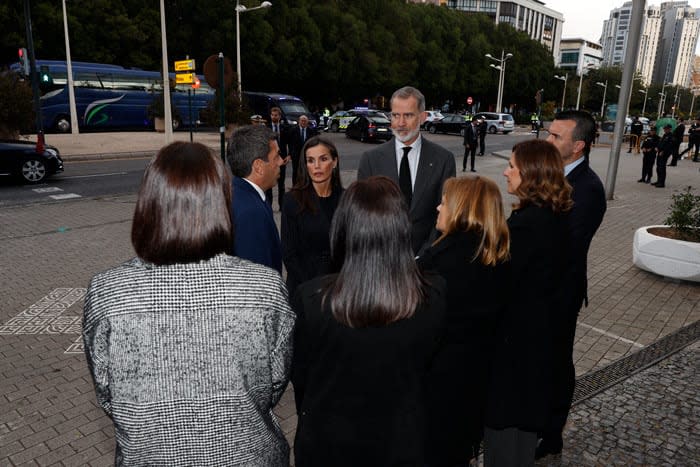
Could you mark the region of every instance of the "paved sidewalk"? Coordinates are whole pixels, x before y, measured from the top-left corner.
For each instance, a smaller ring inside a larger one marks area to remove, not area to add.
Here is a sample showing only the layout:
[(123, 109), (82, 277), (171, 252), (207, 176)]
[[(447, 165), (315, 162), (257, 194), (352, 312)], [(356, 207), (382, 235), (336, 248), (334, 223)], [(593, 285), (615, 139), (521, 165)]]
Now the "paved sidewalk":
[[(129, 238), (135, 195), (0, 208), (0, 347), (0, 465), (112, 465), (114, 446), (112, 425), (97, 405), (79, 339), (83, 294), (92, 275), (133, 256)], [(590, 307), (581, 311), (575, 346), (576, 375), (581, 376), (647, 348), (652, 343), (700, 320), (700, 285), (670, 280), (637, 269), (631, 263), (632, 235), (637, 227), (664, 222), (672, 192), (689, 185), (700, 189), (699, 165), (684, 160), (675, 168), (669, 168), (667, 186), (664, 190), (636, 182), (642, 169), (640, 156), (621, 156), (615, 199), (609, 202), (607, 215), (592, 245), (589, 259)], [(566, 445), (563, 455), (546, 459), (542, 465), (698, 465), (700, 413), (698, 370), (699, 347), (697, 343), (575, 406), (565, 435)], [(126, 134), (95, 134), (104, 154), (155, 151), (165, 140), (154, 141), (154, 133)], [(506, 154), (477, 158), (478, 173), (494, 178), (505, 193), (503, 174)], [(291, 388), (276, 410), (290, 443), (297, 424)], [(594, 149), (592, 167), (605, 178), (609, 150)], [(68, 143), (60, 143), (64, 154), (94, 151), (97, 143), (68, 150)], [(355, 173), (347, 170), (341, 174), (346, 184), (355, 179)], [(71, 135), (50, 135), (48, 142), (60, 145), (55, 139)], [(218, 145), (218, 135), (214, 134), (214, 146)]]

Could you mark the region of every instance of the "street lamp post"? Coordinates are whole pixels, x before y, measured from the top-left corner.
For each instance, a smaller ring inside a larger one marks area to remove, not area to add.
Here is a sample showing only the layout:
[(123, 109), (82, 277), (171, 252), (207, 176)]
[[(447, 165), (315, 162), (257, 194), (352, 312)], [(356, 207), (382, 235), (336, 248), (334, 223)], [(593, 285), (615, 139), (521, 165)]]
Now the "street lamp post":
[(672, 118), (675, 118), (675, 113), (678, 106), (678, 94), (680, 86), (676, 86), (676, 90), (674, 98), (674, 103), (672, 107)]
[(499, 80), (497, 100), (497, 112), (501, 112), (502, 106), (502, 102), (504, 83), (505, 69), (507, 60), (513, 57), (512, 53), (506, 53), (502, 49), (501, 58), (499, 59), (489, 54), (484, 55), (489, 59), (499, 63), (499, 65), (489, 64), (493, 68), (499, 70)]
[(567, 81), (568, 77), (568, 73), (564, 73), (566, 74), (564, 76), (554, 75), (554, 79), (555, 78), (564, 82), (562, 100), (561, 105), (561, 109), (563, 112), (565, 104), (566, 88)]
[(259, 6), (250, 8), (240, 4), (240, 0), (237, 0), (235, 9), (236, 13), (236, 46), (237, 68), (237, 75), (238, 87), (237, 85), (239, 99), (242, 99), (242, 89), (241, 66), (240, 41), (240, 14), (242, 13), (271, 7), (272, 3), (269, 1), (263, 1)]
[(668, 85), (673, 84), (664, 82), (662, 86), (662, 90), (659, 94), (660, 97), (658, 110), (657, 113), (657, 119), (662, 117), (662, 112), (664, 111), (666, 95), (665, 91), (665, 87)]
[(645, 112), (648, 94), (647, 90), (643, 90), (641, 89), (637, 91), (645, 95), (645, 97), (643, 103), (642, 116), (644, 116)]
[(606, 80), (605, 83), (601, 82), (596, 82), (596, 85), (603, 87), (604, 89), (603, 99), (602, 99), (600, 115), (601, 120), (602, 122), (603, 116), (606, 96), (608, 84), (608, 80)]
[(75, 99), (73, 78), (71, 57), (69, 39), (66, 4), (66, 0), (62, 0), (63, 16), (66, 54), (67, 76), (67, 80), (69, 99), (69, 107), (71, 126), (71, 134), (75, 135), (79, 133), (78, 124), (76, 104)]
[(586, 71), (592, 68), (594, 68), (594, 64), (590, 63), (588, 65), (581, 70), (581, 74), (579, 78), (578, 92), (577, 97), (576, 110), (579, 110), (580, 106), (580, 100), (581, 96), (582, 84), (583, 77)]

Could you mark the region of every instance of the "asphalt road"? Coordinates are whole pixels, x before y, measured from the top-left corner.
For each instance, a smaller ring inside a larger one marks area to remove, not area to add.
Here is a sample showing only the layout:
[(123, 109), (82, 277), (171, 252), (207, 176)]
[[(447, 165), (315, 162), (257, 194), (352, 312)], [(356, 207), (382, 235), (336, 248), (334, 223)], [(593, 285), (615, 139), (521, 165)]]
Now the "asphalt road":
[[(94, 161), (66, 161), (64, 172), (48, 179), (45, 183), (34, 185), (24, 185), (7, 178), (0, 178), (0, 206), (24, 205), (34, 203), (50, 203), (85, 197), (105, 197), (136, 193), (140, 184), (141, 179), (150, 157), (134, 159), (121, 159)], [(347, 139), (343, 133), (323, 133), (336, 144), (341, 158), (341, 170), (356, 170), (363, 153), (375, 145)], [(528, 134), (512, 133), (508, 135), (487, 135), (486, 140), (487, 153), (510, 149), (516, 142), (531, 138)], [(429, 135), (425, 133), (426, 137), (448, 149), (460, 160), (463, 153), (462, 138), (456, 135)], [(287, 175), (291, 179), (291, 169)], [(292, 184), (289, 179), (287, 185)]]

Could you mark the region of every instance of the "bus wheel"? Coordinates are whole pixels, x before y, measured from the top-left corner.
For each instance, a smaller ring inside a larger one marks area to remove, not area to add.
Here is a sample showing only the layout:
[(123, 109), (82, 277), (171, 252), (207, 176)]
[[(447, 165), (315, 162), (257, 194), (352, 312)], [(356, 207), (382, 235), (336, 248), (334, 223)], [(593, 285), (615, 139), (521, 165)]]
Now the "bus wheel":
[(61, 116), (56, 120), (55, 124), (55, 128), (58, 132), (63, 133), (67, 133), (71, 131), (71, 127), (70, 120), (65, 116)]
[(176, 118), (173, 118), (172, 125), (173, 130), (177, 130), (181, 125), (181, 123), (180, 119)]

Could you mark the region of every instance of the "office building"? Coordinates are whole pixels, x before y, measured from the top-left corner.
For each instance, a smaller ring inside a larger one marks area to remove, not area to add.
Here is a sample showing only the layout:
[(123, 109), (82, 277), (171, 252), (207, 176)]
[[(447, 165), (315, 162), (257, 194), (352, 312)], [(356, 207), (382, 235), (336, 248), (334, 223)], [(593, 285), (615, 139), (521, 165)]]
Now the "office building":
[(570, 71), (576, 75), (580, 75), (582, 71), (590, 67), (599, 68), (603, 59), (602, 55), (603, 49), (600, 44), (580, 38), (566, 38), (561, 40), (560, 45), (560, 54), (557, 61), (557, 66), (563, 70)]
[(547, 47), (555, 58), (559, 57), (561, 36), (564, 19), (562, 14), (545, 6), (543, 2), (535, 0), (512, 0), (508, 1), (494, 0), (447, 0), (446, 7), (472, 14), (484, 14), (488, 16), (497, 24), (506, 23), (512, 26), (517, 30), (526, 32), (531, 38), (538, 41)]
[[(676, 1), (647, 6), (645, 9), (636, 67), (646, 85), (653, 83), (671, 83), (687, 87), (690, 79), (690, 70), (697, 42), (699, 25), (697, 11), (689, 6), (687, 1)], [(600, 42), (603, 48), (603, 66), (622, 66), (626, 59), (625, 55), (632, 12), (632, 1), (627, 1), (620, 7), (611, 10), (609, 19), (604, 21)]]

